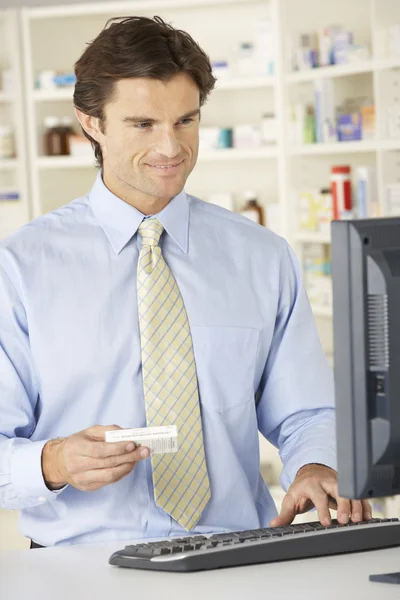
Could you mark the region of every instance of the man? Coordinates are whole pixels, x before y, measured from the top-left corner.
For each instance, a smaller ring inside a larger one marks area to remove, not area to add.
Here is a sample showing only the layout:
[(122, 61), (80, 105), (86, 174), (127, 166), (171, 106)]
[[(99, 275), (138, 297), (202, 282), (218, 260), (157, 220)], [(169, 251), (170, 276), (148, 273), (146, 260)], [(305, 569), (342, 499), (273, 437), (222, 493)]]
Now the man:
[[(188, 34), (172, 28), (161, 20), (131, 17), (111, 23), (87, 48), (75, 66), (77, 79), (74, 97), (76, 115), (95, 152), (101, 169), (90, 193), (24, 227), (0, 245), (0, 415), (0, 506), (21, 510), (20, 530), (33, 539), (33, 547), (176, 535), (245, 529), (290, 523), (297, 514), (315, 506), (322, 523), (330, 523), (328, 506), (337, 506), (339, 521), (368, 519), (372, 515), (368, 502), (339, 499), (335, 467), (333, 380), (322, 351), (296, 259), (285, 240), (241, 217), (185, 194), (184, 185), (197, 160), (200, 110), (215, 83), (207, 56)], [(149, 450), (130, 443), (105, 443), (105, 432), (113, 429), (177, 424), (179, 440), (178, 453), (149, 456)], [(279, 516), (259, 472), (258, 430), (280, 449), (283, 465), (282, 484), (289, 489)]]

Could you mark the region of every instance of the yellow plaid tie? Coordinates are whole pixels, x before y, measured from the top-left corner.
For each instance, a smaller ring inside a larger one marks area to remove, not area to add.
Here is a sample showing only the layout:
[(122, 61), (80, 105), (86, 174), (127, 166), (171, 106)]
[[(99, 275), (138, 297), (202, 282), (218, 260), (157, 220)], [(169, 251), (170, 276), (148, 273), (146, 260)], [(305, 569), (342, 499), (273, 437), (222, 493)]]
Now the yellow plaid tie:
[(154, 492), (157, 505), (171, 515), (180, 525), (189, 530), (195, 526), (210, 498), (210, 490), (204, 451), (196, 372), (190, 329), (182, 297), (173, 275), (162, 255), (159, 242), (164, 227), (155, 218), (143, 220), (138, 230), (142, 240), (142, 247), (139, 258), (137, 280), (139, 320), (141, 340), (144, 393), (148, 426), (176, 425), (178, 432), (178, 452), (171, 454), (155, 455), (151, 456)]

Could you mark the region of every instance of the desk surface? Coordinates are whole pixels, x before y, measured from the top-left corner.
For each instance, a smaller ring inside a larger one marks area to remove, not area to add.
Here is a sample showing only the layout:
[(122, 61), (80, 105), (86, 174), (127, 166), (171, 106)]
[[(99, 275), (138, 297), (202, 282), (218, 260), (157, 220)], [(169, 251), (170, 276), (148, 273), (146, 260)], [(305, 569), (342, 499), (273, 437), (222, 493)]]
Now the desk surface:
[(400, 586), (368, 582), (368, 574), (400, 571), (400, 548), (335, 556), (191, 573), (167, 573), (120, 568), (108, 565), (108, 557), (115, 551), (124, 547), (129, 542), (71, 546), (31, 550), (0, 552), (0, 598), (18, 600), (108, 600), (129, 598), (148, 600), (219, 600), (226, 598), (233, 600), (261, 599), (330, 600), (400, 600)]

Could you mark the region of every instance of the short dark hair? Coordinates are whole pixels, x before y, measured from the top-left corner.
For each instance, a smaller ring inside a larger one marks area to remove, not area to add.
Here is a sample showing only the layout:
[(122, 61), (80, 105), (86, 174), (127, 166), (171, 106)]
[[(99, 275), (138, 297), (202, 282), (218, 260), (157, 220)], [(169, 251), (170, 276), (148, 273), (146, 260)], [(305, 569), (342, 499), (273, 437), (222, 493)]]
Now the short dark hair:
[[(187, 73), (198, 86), (200, 94), (200, 107), (204, 104), (215, 83), (209, 58), (188, 33), (174, 28), (157, 15), (153, 18), (132, 16), (110, 18), (101, 32), (88, 46), (75, 64), (76, 81), (73, 99), (75, 107), (85, 114), (98, 118), (102, 128), (105, 121), (104, 107), (111, 99), (114, 92), (114, 82), (126, 78), (145, 77), (167, 81), (178, 73)], [(100, 144), (82, 129), (84, 134), (93, 147), (98, 167), (103, 167), (103, 159)]]

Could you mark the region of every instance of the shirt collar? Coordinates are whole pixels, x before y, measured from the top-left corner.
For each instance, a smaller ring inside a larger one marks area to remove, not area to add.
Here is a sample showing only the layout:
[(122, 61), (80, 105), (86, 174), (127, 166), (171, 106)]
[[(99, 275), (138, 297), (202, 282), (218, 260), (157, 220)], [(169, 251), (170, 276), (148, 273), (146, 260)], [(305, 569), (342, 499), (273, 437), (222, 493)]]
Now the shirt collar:
[[(110, 191), (105, 185), (102, 178), (102, 171), (100, 171), (89, 194), (89, 202), (98, 221), (105, 233), (115, 252), (119, 254), (129, 241), (136, 233), (141, 222), (146, 216), (129, 204), (122, 200)], [(188, 250), (189, 204), (185, 191), (184, 190), (172, 199), (163, 210), (153, 216), (157, 218), (163, 226), (165, 230), (186, 254)]]

